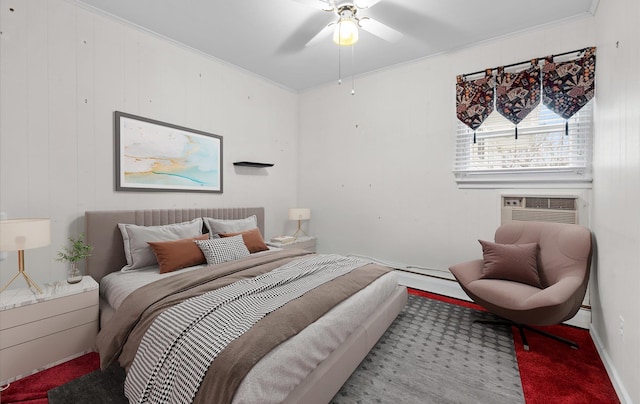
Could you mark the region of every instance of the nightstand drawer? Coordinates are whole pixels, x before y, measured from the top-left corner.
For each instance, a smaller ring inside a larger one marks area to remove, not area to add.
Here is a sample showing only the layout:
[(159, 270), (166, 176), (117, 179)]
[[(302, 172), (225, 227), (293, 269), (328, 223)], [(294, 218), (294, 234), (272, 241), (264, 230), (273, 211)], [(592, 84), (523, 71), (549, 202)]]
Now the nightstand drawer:
[(316, 248), (316, 242), (315, 238), (296, 242), (286, 246), (285, 248), (290, 248), (303, 249), (308, 251), (315, 252)]
[(37, 303), (6, 310), (0, 312), (0, 330), (3, 330), (27, 323), (41, 320), (83, 308), (93, 306), (97, 306), (98, 296), (98, 289), (95, 290), (49, 300)]
[(39, 321), (34, 321), (3, 330), (2, 333), (2, 340), (0, 340), (0, 349), (4, 349), (16, 345), (27, 342), (89, 323), (95, 322), (98, 317), (98, 305), (81, 309), (46, 318)]
[(0, 379), (3, 383), (14, 378), (28, 375), (56, 364), (60, 362), (90, 351), (94, 348), (95, 338), (98, 328), (98, 321), (96, 321), (37, 339), (13, 346), (9, 348), (0, 350)]

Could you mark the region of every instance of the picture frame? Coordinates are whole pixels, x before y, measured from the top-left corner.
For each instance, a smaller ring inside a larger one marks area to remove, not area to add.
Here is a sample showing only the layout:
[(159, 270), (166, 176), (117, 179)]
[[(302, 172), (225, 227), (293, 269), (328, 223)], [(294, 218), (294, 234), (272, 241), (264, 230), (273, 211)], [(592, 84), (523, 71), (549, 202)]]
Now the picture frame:
[(164, 191), (187, 192), (204, 192), (223, 193), (223, 140), (221, 136), (122, 112), (114, 111), (115, 145), (116, 191)]

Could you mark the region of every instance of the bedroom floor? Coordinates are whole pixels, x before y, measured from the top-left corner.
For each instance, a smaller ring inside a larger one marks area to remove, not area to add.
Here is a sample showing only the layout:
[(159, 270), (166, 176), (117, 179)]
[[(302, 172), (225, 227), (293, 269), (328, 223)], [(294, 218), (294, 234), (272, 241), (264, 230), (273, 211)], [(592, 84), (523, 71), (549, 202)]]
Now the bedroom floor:
[[(559, 343), (551, 342), (535, 334), (527, 333), (532, 351), (524, 351), (518, 333), (512, 333), (517, 364), (515, 371), (520, 377), (521, 390), (527, 404), (552, 402), (575, 403), (595, 402), (602, 403), (615, 403), (619, 401), (589, 335), (588, 331), (568, 326), (551, 326), (548, 330), (580, 343), (580, 349), (574, 350)], [(425, 368), (432, 368), (435, 362), (430, 363), (424, 358), (435, 356), (428, 352), (426, 357), (413, 363), (408, 360), (397, 362), (402, 374), (398, 376), (402, 383), (381, 383), (383, 390), (375, 391), (374, 387), (368, 387), (359, 392), (352, 389), (350, 394), (343, 394), (346, 387), (356, 382), (353, 378), (364, 378), (369, 386), (375, 385), (374, 366), (375, 356), (383, 355), (384, 350), (378, 347), (392, 344), (389, 334), (400, 332), (406, 336), (411, 333), (410, 326), (405, 324), (403, 329), (389, 330), (359, 367), (368, 369), (369, 374), (357, 369), (334, 400), (337, 404), (367, 400), (363, 395), (378, 402), (423, 402), (437, 398), (417, 395), (418, 383), (427, 384), (424, 377), (412, 382), (405, 375), (415, 373), (410, 367), (425, 364)], [(98, 369), (98, 354), (91, 353), (12, 383), (0, 396), (2, 403), (26, 403), (41, 404), (48, 403), (47, 391)], [(482, 316), (480, 308), (474, 304), (421, 291), (410, 289), (411, 299), (421, 303), (422, 298), (468, 308)], [(460, 393), (462, 384), (473, 386), (474, 380), (435, 381), (443, 390), (441, 394), (450, 399)], [(476, 396), (475, 402), (496, 402), (496, 398)], [(428, 345), (428, 335), (423, 331), (414, 333), (427, 339), (418, 343)], [(445, 357), (441, 341), (432, 346)], [(382, 376), (389, 381), (394, 377), (392, 368), (389, 373)], [(415, 347), (409, 351), (410, 356), (419, 356)], [(468, 358), (471, 365), (479, 363), (477, 359)], [(459, 317), (459, 312), (453, 308), (452, 314)], [(389, 389), (390, 384), (402, 390)], [(384, 362), (387, 367), (391, 368), (391, 362)], [(514, 396), (508, 400), (521, 401)], [(402, 389), (413, 394), (403, 394)], [(468, 401), (460, 395), (461, 402)], [(400, 315), (416, 315), (404, 312)], [(460, 376), (460, 370), (452, 373)], [(413, 306), (408, 304), (405, 312)], [(441, 315), (439, 321), (446, 321)], [(354, 398), (353, 393), (361, 396)], [(469, 374), (479, 373), (475, 370)], [(443, 369), (449, 366), (445, 363)]]

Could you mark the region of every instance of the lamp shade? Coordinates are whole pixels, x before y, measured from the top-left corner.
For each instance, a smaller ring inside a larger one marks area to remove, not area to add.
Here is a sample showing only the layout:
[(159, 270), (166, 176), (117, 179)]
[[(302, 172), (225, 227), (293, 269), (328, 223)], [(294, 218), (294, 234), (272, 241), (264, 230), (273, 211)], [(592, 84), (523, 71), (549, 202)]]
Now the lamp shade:
[(311, 216), (310, 209), (311, 208), (289, 208), (288, 212), (289, 220), (309, 220)]
[(50, 219), (38, 218), (28, 218), (24, 219), (16, 219), (0, 220), (0, 251), (16, 251), (42, 247), (50, 244)]

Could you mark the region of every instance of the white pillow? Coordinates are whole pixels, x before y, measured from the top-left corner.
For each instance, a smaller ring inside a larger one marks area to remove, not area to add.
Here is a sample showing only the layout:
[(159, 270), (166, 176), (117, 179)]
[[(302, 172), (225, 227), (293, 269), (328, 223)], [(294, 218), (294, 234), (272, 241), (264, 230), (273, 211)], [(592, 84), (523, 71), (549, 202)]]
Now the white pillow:
[(245, 244), (242, 235), (238, 235), (236, 236), (204, 240), (194, 240), (202, 251), (209, 265), (218, 264), (239, 259), (249, 256), (250, 253)]
[(147, 242), (169, 241), (195, 237), (202, 234), (202, 218), (197, 218), (192, 221), (158, 226), (143, 226), (119, 223), (118, 226), (122, 234), (127, 265), (120, 270), (125, 271), (129, 271), (157, 264), (157, 260), (155, 255)]
[(209, 232), (211, 238), (217, 237), (218, 233), (236, 233), (251, 230), (258, 227), (257, 224), (257, 217), (253, 215), (243, 219), (232, 220), (216, 219), (208, 217), (203, 217), (204, 223)]

